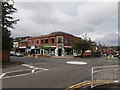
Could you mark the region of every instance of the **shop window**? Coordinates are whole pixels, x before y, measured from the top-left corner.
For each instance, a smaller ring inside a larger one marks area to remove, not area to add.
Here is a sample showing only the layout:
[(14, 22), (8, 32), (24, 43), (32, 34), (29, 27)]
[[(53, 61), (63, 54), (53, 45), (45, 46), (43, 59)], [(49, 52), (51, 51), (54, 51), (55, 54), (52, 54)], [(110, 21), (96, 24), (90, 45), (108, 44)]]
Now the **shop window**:
[(41, 44), (43, 44), (43, 40), (41, 40)]
[(59, 37), (58, 39), (58, 43), (62, 43), (62, 38)]
[(54, 44), (54, 39), (51, 39), (51, 44)]
[(39, 40), (36, 40), (36, 44), (39, 44)]
[(45, 39), (45, 44), (49, 43), (48, 42), (48, 39)]

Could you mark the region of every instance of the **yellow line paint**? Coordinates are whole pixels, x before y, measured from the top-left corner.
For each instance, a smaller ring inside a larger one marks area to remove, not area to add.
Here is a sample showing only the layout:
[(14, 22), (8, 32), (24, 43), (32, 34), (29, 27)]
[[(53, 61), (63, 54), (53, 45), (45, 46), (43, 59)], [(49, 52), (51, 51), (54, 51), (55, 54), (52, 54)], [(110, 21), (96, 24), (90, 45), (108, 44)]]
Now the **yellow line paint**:
[(84, 81), (82, 82), (71, 86), (68, 88), (71, 88), (84, 83), (88, 82), (89, 81)]
[(74, 90), (75, 88), (79, 88), (83, 86), (89, 85), (93, 83), (93, 84), (96, 83), (112, 83), (116, 80), (97, 80), (92, 82), (90, 81), (84, 81), (77, 84), (71, 86), (65, 89), (66, 90)]
[(74, 88), (79, 88), (83, 86), (90, 85), (92, 83), (87, 83), (80, 85)]
[(77, 84), (71, 86), (65, 89), (65, 90), (69, 90), (70, 88), (70, 90), (75, 89), (73, 88), (83, 85), (87, 84), (86, 85), (89, 83), (91, 84), (90, 81), (84, 81), (82, 82), (81, 82)]

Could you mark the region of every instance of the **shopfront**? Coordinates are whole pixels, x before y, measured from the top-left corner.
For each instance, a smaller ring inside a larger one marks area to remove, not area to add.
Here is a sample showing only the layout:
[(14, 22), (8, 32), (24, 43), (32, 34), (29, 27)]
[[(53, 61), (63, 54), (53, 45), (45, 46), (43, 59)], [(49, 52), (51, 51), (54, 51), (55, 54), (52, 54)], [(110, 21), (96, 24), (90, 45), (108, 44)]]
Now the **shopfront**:
[(64, 56), (64, 49), (63, 44), (58, 44), (56, 47), (55, 52), (55, 56)]
[(58, 45), (58, 56), (62, 56), (62, 45)]
[(21, 53), (25, 54), (26, 52), (26, 46), (22, 46), (20, 47), (19, 47), (18, 51)]
[(50, 55), (51, 45), (45, 45), (43, 46), (44, 52), (45, 55)]

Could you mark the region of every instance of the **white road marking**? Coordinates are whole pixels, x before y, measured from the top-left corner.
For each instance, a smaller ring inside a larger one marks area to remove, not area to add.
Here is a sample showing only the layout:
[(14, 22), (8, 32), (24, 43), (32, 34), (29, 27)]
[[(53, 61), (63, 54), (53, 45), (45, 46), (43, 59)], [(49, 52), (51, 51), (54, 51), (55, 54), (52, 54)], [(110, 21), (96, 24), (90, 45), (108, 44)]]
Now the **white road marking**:
[[(7, 78), (20, 77), (21, 76), (29, 75), (29, 74), (38, 73), (38, 72), (42, 72), (43, 69), (44, 71), (49, 71), (49, 69), (46, 69), (46, 68), (38, 68), (39, 67), (31, 66), (32, 65), (22, 64), (22, 66), (25, 66), (31, 69), (26, 69), (26, 70), (17, 70), (17, 71), (10, 71), (10, 72), (3, 73), (2, 75), (0, 75), (0, 79), (7, 79)], [(14, 75), (14, 76), (5, 76), (6, 74), (10, 74), (10, 73), (18, 72), (18, 73), (23, 71), (27, 71), (30, 70), (31, 71), (25, 74)], [(40, 71), (36, 71), (36, 70), (40, 70)], [(35, 71), (36, 71), (36, 72)], [(5, 77), (4, 77), (5, 76)]]
[(31, 70), (33, 69), (27, 69), (25, 70), (20, 70), (14, 71), (6, 72), (6, 74), (11, 73), (23, 71)]
[(34, 69), (30, 72), (33, 73), (35, 72), (35, 69)]
[(74, 64), (79, 65), (83, 65), (88, 64), (86, 62), (74, 61), (69, 61), (65, 63), (70, 64)]
[(22, 64), (22, 66), (25, 66), (31, 68), (35, 68), (35, 66), (33, 66), (26, 64)]
[(28, 67), (32, 69), (39, 69), (49, 71), (49, 69), (44, 68), (40, 68), (30, 65), (26, 64), (22, 64), (22, 66), (24, 66)]
[(49, 71), (49, 69), (41, 68), (38, 69)]
[(117, 80), (113, 82), (117, 83), (120, 81)]
[(0, 75), (0, 79), (2, 79), (3, 75), (4, 77), (6, 73), (4, 73)]
[(7, 76), (2, 78), (2, 79), (6, 79), (10, 78), (23, 76), (31, 74), (32, 73), (26, 73), (28, 74), (24, 74), (12, 76)]
[(33, 68), (36, 69), (40, 69), (38, 68)]

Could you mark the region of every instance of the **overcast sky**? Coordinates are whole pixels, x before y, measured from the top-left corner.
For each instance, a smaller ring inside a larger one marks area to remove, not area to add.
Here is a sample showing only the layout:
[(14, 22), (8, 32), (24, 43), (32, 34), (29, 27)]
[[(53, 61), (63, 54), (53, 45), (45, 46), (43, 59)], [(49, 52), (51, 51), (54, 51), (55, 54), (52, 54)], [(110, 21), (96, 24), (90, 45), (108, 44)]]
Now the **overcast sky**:
[(12, 37), (25, 36), (29, 35), (32, 36), (38, 36), (48, 34), (52, 32), (59, 31), (67, 32), (76, 36), (80, 36), (81, 37), (87, 34), (87, 37), (89, 37), (93, 40), (97, 42), (101, 42), (101, 44), (110, 45), (117, 45), (118, 43), (118, 3), (108, 2), (55, 2), (17, 2), (16, 1), (15, 6), (18, 10), (14, 15), (15, 18), (19, 18), (21, 20), (15, 26), (16, 29), (15, 30), (11, 30), (12, 32)]

